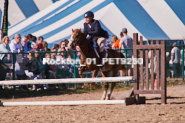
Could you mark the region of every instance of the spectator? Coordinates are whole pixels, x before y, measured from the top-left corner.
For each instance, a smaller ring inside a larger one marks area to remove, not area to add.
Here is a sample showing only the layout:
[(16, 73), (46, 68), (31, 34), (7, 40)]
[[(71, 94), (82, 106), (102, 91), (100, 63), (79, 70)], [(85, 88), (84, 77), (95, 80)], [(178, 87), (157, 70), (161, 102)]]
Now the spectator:
[(61, 48), (65, 47), (64, 48), (66, 47), (66, 43), (63, 39), (60, 43), (58, 51), (61, 51)]
[(174, 71), (173, 77), (175, 77), (175, 78), (180, 76), (180, 51), (178, 47), (175, 46), (178, 44), (174, 43), (173, 46), (172, 50), (171, 51), (171, 58), (170, 63), (173, 64), (173, 73)]
[[(38, 79), (42, 79), (42, 71), (45, 70), (45, 66), (42, 68), (43, 65), (42, 65), (39, 54), (37, 53), (34, 54), (34, 55), (30, 53), (29, 54), (29, 60), (26, 65), (28, 71), (33, 73), (33, 76), (30, 78), (35, 80)], [(43, 85), (39, 85), (35, 84), (37, 85), (33, 85), (33, 90), (37, 91), (38, 88), (44, 89), (44, 86)], [(48, 88), (48, 85), (46, 85), (46, 88)], [(35, 51), (38, 52), (38, 50)]]
[[(0, 54), (0, 72), (1, 70), (0, 77), (0, 81), (5, 80), (7, 72), (10, 72), (10, 70), (8, 66), (3, 63), (11, 63), (11, 55), (10, 54), (6, 55), (4, 54)], [(2, 44), (0, 44), (0, 52), (8, 52), (6, 53), (10, 52), (10, 49), (8, 43), (9, 45), (9, 38), (10, 37), (6, 36), (2, 39), (2, 43), (1, 41)], [(0, 86), (0, 90), (3, 90), (1, 84)]]
[[(10, 52), (9, 41), (10, 41), (8, 36), (5, 36), (2, 40), (1, 44), (0, 45), (0, 52), (5, 52), (6, 53)], [(9, 54), (0, 54), (0, 60), (1, 60), (5, 63), (11, 63), (11, 55)]]
[(114, 46), (117, 39), (118, 39), (116, 35), (113, 35), (111, 39), (112, 41), (111, 40), (112, 48), (113, 50), (113, 46)]
[[(0, 72), (1, 70), (0, 77), (0, 81), (5, 80), (7, 72), (11, 72), (8, 66), (1, 61), (3, 60), (0, 60)], [(0, 85), (0, 90), (3, 90), (2, 85)]]
[[(46, 63), (45, 76), (47, 74), (47, 72), (52, 72), (53, 74), (56, 74), (57, 71), (57, 69), (55, 65), (47, 65), (47, 63)], [(51, 55), (49, 53), (46, 53), (46, 55), (45, 58), (48, 58), (51, 59)], [(46, 78), (49, 78), (49, 77), (46, 77)], [(55, 76), (56, 79), (56, 76)], [(55, 49), (56, 50), (56, 49)], [(48, 71), (47, 70), (48, 70)], [(47, 71), (47, 72), (46, 72)]]
[(38, 43), (35, 45), (37, 45), (39, 50), (41, 49), (42, 51), (43, 47), (43, 43), (42, 45), (43, 41), (43, 37), (41, 35), (38, 40)]
[[(119, 48), (119, 44), (122, 37), (123, 37), (123, 33), (121, 32), (120, 31), (120, 36), (121, 38), (116, 40), (115, 45), (114, 43), (113, 49), (115, 49)], [(123, 48), (121, 45), (121, 50)]]
[(22, 37), (21, 43), (22, 45), (23, 51), (24, 49), (24, 48), (26, 41), (26, 37)]
[[(51, 57), (52, 59), (56, 59), (57, 53), (51, 53)], [(58, 50), (53, 48), (51, 51), (54, 52)]]
[[(46, 79), (49, 79), (50, 78), (50, 74), (54, 76), (55, 80), (56, 78), (57, 69), (55, 65), (48, 65), (46, 62), (45, 67), (45, 73)], [(51, 55), (48, 53), (46, 53), (45, 58), (47, 58), (51, 59)], [(49, 89), (51, 87), (55, 87), (55, 84), (49, 84)]]
[[(45, 51), (47, 51), (48, 45), (49, 44), (45, 41), (42, 42), (43, 45), (43, 50)], [(47, 49), (45, 50), (44, 49), (45, 47)]]
[[(59, 53), (61, 50), (61, 48), (65, 48), (65, 51), (69, 51), (67, 47), (66, 49), (67, 44), (66, 46), (66, 41), (64, 40), (63, 39), (60, 43), (58, 51)], [(65, 53), (65, 55), (67, 55), (69, 59), (71, 59), (71, 55), (70, 57), (69, 53)], [(60, 55), (60, 53), (56, 54), (59, 55)]]
[[(27, 65), (25, 65), (27, 70), (29, 71), (30, 77), (30, 78), (34, 80), (38, 79), (42, 79), (42, 77), (40, 73), (39, 68), (38, 59), (37, 61), (34, 57), (34, 54), (29, 53), (28, 57), (29, 59), (29, 61), (25, 64)], [(40, 87), (42, 89), (44, 89), (43, 85), (40, 86), (36, 84), (37, 85), (33, 85), (33, 90), (37, 91), (37, 88)]]
[(55, 48), (58, 52), (59, 47), (58, 43), (57, 45), (56, 43), (54, 46), (54, 50)]
[(14, 38), (9, 45), (11, 52), (19, 53), (17, 52), (21, 50), (22, 50), (22, 46), (20, 42), (21, 38), (22, 37), (18, 34), (16, 34)]
[[(120, 41), (119, 45), (119, 49), (121, 49), (121, 46), (123, 46), (123, 49), (128, 48), (132, 48), (132, 46), (133, 42), (131, 37), (126, 34), (128, 33), (126, 28), (123, 28), (122, 31), (123, 36)], [(132, 58), (132, 52), (133, 51), (129, 50), (127, 52), (127, 58)], [(132, 75), (131, 74), (131, 65), (127, 65), (128, 72), (128, 76)]]
[[(40, 75), (42, 80), (42, 73), (45, 69), (45, 64), (44, 66), (41, 58), (41, 54), (38, 53), (36, 53), (40, 51), (36, 50), (35, 51), (35, 56), (34, 54), (35, 59), (34, 59), (38, 65), (38, 69), (40, 73), (39, 77)], [(45, 88), (48, 88), (48, 84), (44, 85), (47, 87)]]
[(168, 52), (166, 52), (166, 74), (167, 72), (166, 76), (170, 78), (171, 77), (170, 72), (170, 67), (169, 63), (170, 59), (170, 53)]
[(33, 36), (32, 39), (33, 40), (31, 46), (33, 49), (37, 49), (38, 48), (36, 44), (37, 39), (36, 36)]
[[(45, 41), (43, 41), (42, 45), (43, 43), (43, 51), (51, 51), (48, 47), (48, 43)], [(46, 53), (44, 52), (45, 53), (41, 53), (41, 59), (45, 58)]]
[[(20, 42), (21, 38), (22, 37), (18, 34), (15, 34), (14, 38), (9, 45), (11, 52), (17, 53), (21, 51), (22, 49), (23, 51), (22, 44)], [(15, 59), (14, 61), (16, 61), (16, 59), (15, 57), (12, 57), (12, 64), (14, 64), (15, 64), (15, 62), (13, 63), (13, 59)], [(10, 67), (12, 68), (13, 66), (13, 65)]]
[(31, 42), (29, 41), (31, 41), (33, 36), (30, 34), (28, 34), (26, 38), (26, 41), (24, 47), (24, 52), (27, 52), (31, 50), (32, 49), (31, 44)]
[[(25, 66), (28, 60), (25, 56), (24, 58), (24, 54), (19, 54), (16, 56), (20, 56), (22, 57), (18, 57), (20, 58), (16, 60), (15, 65), (15, 72), (18, 80), (26, 80), (30, 78), (25, 74)], [(27, 86), (26, 85), (20, 86), (22, 85), (19, 85), (19, 89), (20, 91), (22, 87), (24, 90), (29, 90)], [(23, 52), (23, 50), (19, 51), (22, 52)]]
[[(68, 56), (66, 52), (60, 52), (60, 54), (56, 56), (56, 59), (67, 59)], [(63, 47), (62, 46), (61, 51), (66, 51), (65, 47)]]
[[(45, 66), (45, 73), (46, 79), (49, 79), (50, 75), (49, 71), (50, 69), (49, 65), (46, 63)], [(46, 53), (45, 58), (47, 58), (51, 59), (51, 55), (48, 53)]]
[[(68, 49), (67, 45), (68, 46), (69, 41), (66, 39), (64, 40), (66, 44), (66, 46)], [(66, 50), (67, 50), (67, 49), (66, 49)]]
[[(153, 50), (153, 54), (154, 62), (153, 60), (154, 66), (154, 71), (153, 69), (154, 75), (155, 80), (157, 78), (156, 74), (157, 76), (156, 71), (157, 73), (157, 61), (156, 50)], [(150, 68), (150, 73), (152, 73), (151, 68), (151, 59), (152, 55), (151, 54), (151, 49), (148, 53), (148, 57), (150, 61), (149, 65), (148, 66), (149, 70)], [(159, 72), (160, 70), (161, 67), (160, 66), (162, 65), (159, 64)], [(160, 61), (162, 60), (159, 59), (159, 63), (161, 63)]]
[[(56, 57), (57, 61), (60, 60), (64, 60), (65, 62), (64, 64), (58, 65), (57, 66), (58, 70), (57, 68), (57, 74), (61, 73), (62, 74), (62, 78), (66, 78), (68, 76), (69, 78), (69, 74), (72, 72), (68, 70), (71, 68), (67, 66), (69, 65), (65, 64), (66, 63), (67, 63), (67, 60), (68, 56), (66, 52), (61, 52), (59, 56), (58, 54)], [(62, 46), (61, 51), (66, 51), (65, 47), (63, 47)], [(66, 88), (66, 84), (62, 84), (62, 87), (65, 88)]]
[[(184, 51), (183, 50), (181, 49), (180, 53), (181, 57), (180, 64), (182, 66), (183, 59), (182, 58), (183, 52), (184, 52), (184, 69), (185, 71), (185, 48)], [(182, 72), (182, 74), (183, 74), (183, 73)], [(182, 68), (182, 67), (181, 67), (181, 68)]]

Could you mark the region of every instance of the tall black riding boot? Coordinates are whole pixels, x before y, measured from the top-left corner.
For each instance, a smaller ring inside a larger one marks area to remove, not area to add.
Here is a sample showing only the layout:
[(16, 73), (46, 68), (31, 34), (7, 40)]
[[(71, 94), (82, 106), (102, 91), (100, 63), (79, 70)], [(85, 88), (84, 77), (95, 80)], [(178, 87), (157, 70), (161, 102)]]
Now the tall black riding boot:
[(105, 70), (105, 66), (102, 62), (103, 60), (101, 59), (103, 59), (105, 55), (104, 51), (99, 53), (100, 55), (100, 62), (102, 65), (101, 67), (100, 65), (100, 70)]

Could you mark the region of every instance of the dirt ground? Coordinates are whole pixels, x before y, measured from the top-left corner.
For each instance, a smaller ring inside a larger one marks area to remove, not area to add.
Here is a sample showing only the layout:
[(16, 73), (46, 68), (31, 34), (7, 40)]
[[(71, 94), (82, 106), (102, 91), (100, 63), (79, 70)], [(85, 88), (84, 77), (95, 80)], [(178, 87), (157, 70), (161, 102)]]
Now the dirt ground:
[[(68, 123), (72, 122), (91, 123), (99, 123), (99, 122), (103, 123), (114, 122), (119, 123), (117, 122), (126, 123), (163, 123), (185, 123), (185, 85), (180, 85), (176, 86), (167, 88), (167, 93), (168, 97), (167, 102), (169, 104), (163, 105), (160, 104), (160, 95), (146, 95), (147, 99), (146, 104), (125, 106), (126, 105), (91, 105), (69, 106), (28, 106), (6, 107), (0, 107), (0, 123), (30, 123), (34, 122), (39, 123)], [(59, 101), (83, 100), (99, 100), (101, 97), (103, 92), (92, 92), (94, 93), (73, 94), (69, 95), (69, 94), (53, 96), (34, 97), (17, 99), (0, 99), (2, 102), (19, 101)], [(114, 91), (112, 96), (114, 100), (122, 99), (128, 96), (130, 91)]]

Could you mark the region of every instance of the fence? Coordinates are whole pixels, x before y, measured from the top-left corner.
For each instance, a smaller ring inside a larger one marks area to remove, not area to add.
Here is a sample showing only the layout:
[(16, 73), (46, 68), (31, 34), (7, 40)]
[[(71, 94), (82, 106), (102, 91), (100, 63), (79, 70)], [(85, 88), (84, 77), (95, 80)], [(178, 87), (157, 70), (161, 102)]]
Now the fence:
[[(64, 52), (72, 54), (72, 58), (75, 59), (76, 59), (77, 55), (76, 57), (76, 53), (80, 51), (60, 51), (60, 52)], [(183, 75), (184, 71), (184, 66), (183, 68), (184, 64), (184, 52), (182, 52), (182, 67), (181, 65), (182, 69), (182, 80), (184, 80), (184, 73)], [(76, 68), (77, 70), (75, 62), (73, 66), (74, 71), (73, 73), (73, 77), (76, 78), (78, 74), (78, 70), (77, 72)], [(15, 63), (15, 59), (17, 54), (20, 54), (18, 53), (0, 53), (1, 54), (11, 54), (13, 57), (13, 63)], [(52, 52), (48, 51), (42, 51), (38, 52), (39, 54), (54, 53), (60, 53), (57, 51)], [(128, 50), (133, 50), (131, 49), (123, 49), (120, 51), (125, 52), (125, 56), (127, 59), (127, 54)], [(13, 64), (13, 80), (15, 80), (15, 74), (16, 76), (15, 71), (15, 64)], [(185, 45), (179, 45), (176, 47), (182, 47), (182, 51), (184, 51), (184, 49)], [(174, 46), (168, 46), (165, 48), (169, 48), (169, 49), (173, 47)], [(74, 88), (76, 89), (76, 84), (74, 84)], [(128, 85), (128, 82), (126, 82), (126, 85)], [(87, 73), (90, 74), (92, 73), (90, 72)], [(85, 72), (84, 75), (85, 73), (87, 77), (87, 75)], [(66, 77), (69, 75), (64, 76)], [(90, 78), (91, 75), (89, 75)], [(121, 49), (116, 49), (119, 50)], [(28, 53), (23, 53), (26, 54)], [(127, 73), (126, 74), (127, 76)]]

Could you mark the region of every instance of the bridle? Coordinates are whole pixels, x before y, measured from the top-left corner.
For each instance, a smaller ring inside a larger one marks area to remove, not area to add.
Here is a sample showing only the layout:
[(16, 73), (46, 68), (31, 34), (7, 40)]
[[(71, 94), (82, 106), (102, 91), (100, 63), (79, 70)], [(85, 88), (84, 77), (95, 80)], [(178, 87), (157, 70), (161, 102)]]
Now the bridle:
[(81, 34), (81, 33), (77, 35), (77, 37), (76, 35), (74, 41), (73, 42), (76, 47), (77, 43), (79, 40), (81, 36), (80, 37)]
[(75, 35), (74, 43), (75, 41), (75, 44), (79, 41), (80, 37), (79, 33), (76, 37)]

